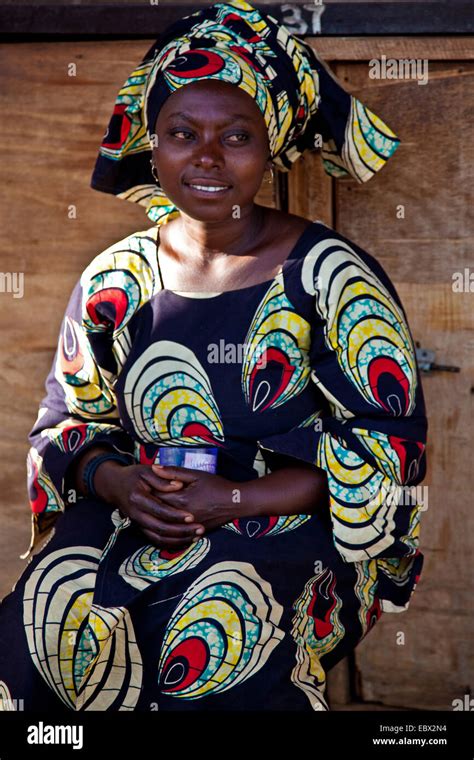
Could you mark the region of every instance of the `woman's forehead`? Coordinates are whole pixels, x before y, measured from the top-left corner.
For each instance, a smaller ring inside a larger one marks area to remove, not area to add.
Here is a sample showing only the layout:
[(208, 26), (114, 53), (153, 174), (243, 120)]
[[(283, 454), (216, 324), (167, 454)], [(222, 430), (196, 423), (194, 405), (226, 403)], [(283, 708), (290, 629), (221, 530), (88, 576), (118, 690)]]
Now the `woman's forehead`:
[(247, 115), (250, 119), (257, 120), (259, 116), (263, 121), (263, 116), (254, 99), (246, 92), (235, 84), (218, 80), (207, 79), (182, 85), (168, 97), (160, 110), (162, 114), (167, 116), (178, 109), (182, 110), (189, 108), (202, 107), (204, 113), (211, 104), (213, 110), (227, 112), (229, 108), (235, 108)]

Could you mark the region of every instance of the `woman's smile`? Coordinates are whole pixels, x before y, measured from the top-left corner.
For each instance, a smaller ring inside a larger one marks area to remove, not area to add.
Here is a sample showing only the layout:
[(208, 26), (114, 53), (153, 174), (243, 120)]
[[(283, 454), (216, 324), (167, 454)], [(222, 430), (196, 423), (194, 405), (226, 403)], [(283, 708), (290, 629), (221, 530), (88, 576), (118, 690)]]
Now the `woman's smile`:
[(221, 186), (213, 185), (205, 186), (199, 183), (184, 183), (191, 193), (200, 197), (212, 198), (216, 198), (224, 195), (233, 188), (229, 186)]

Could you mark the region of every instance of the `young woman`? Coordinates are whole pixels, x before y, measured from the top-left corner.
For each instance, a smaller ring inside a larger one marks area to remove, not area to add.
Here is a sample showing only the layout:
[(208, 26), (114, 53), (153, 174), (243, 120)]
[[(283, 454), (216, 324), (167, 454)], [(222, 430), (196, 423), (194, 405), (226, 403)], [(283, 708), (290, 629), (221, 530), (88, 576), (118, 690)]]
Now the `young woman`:
[[(249, 5), (239, 0), (200, 11), (168, 29), (121, 88), (93, 175), (92, 187), (144, 205), (154, 226), (128, 236), (101, 252), (82, 273), (66, 306), (56, 354), (31, 438), (28, 468), (34, 533), (27, 557), (54, 524), (51, 535), (0, 607), (0, 679), (4, 694), (24, 699), (25, 709), (78, 710), (327, 710), (326, 672), (359, 643), (381, 614), (407, 608), (423, 564), (418, 547), (419, 507), (405, 489), (422, 481), (425, 471), (426, 416), (411, 334), (396, 290), (377, 260), (354, 243), (322, 223), (257, 205), (254, 200), (268, 168), (286, 169), (321, 136), (326, 171), (334, 176), (351, 175), (363, 183), (376, 173), (395, 150), (398, 139), (379, 118), (341, 88), (308, 46)], [(162, 467), (162, 457), (182, 452), (183, 463)]]

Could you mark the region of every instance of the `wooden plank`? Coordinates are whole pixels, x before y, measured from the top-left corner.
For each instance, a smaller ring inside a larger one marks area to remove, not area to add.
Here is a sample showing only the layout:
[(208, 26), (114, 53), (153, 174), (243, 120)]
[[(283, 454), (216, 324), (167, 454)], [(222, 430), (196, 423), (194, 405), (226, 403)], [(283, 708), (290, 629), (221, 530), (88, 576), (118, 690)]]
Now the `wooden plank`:
[(351, 703), (351, 698), (349, 686), (349, 681), (348, 658), (345, 657), (332, 669), (327, 673), (327, 680), (326, 699), (331, 710), (344, 709)]
[(461, 61), (474, 60), (474, 36), (461, 36), (453, 38), (438, 36), (385, 37), (380, 35), (367, 37), (330, 37), (321, 35), (316, 37), (309, 37), (305, 39), (324, 60), (341, 62), (350, 61), (367, 61), (373, 59), (380, 59), (383, 55), (387, 58), (405, 59), (422, 58), (430, 61), (443, 60)]
[(303, 155), (293, 166), (288, 176), (289, 196), (289, 211), (314, 221), (318, 219), (329, 226), (333, 226), (332, 180), (325, 172), (319, 153)]
[[(471, 3), (407, 2), (343, 2), (324, 5), (294, 2), (290, 3), (256, 3), (255, 7), (260, 8), (284, 24), (292, 33), (304, 36), (319, 34), (345, 36), (380, 34), (391, 35), (450, 34), (466, 34), (474, 32), (474, 20)], [(181, 17), (192, 14), (196, 9), (196, 4), (179, 4), (159, 1), (153, 3), (126, 5), (118, 4), (114, 5), (104, 4), (83, 5), (29, 4), (22, 5), (0, 4), (0, 27), (3, 39), (9, 36), (20, 38), (32, 37), (45, 39), (50, 35), (84, 39), (94, 36), (106, 37), (141, 38), (148, 37), (153, 29), (158, 32)]]
[[(432, 608), (402, 614), (382, 617), (368, 637), (357, 649), (357, 658), (363, 673), (363, 701), (377, 701), (385, 705), (416, 709), (449, 711), (453, 710), (453, 699), (463, 699), (465, 694), (469, 694), (473, 667), (472, 644), (472, 600), (464, 615), (458, 615), (449, 610), (442, 615), (435, 604)], [(402, 647), (395, 642), (400, 639), (400, 634), (404, 635), (405, 643)], [(455, 595), (451, 578), (451, 596)]]

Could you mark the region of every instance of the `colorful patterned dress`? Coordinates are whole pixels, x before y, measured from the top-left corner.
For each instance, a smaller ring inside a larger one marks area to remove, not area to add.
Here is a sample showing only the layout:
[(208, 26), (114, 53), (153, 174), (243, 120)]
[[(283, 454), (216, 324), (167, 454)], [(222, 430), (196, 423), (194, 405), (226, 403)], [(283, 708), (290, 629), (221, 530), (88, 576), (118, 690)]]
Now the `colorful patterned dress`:
[[(427, 421), (413, 341), (400, 300), (388, 276), (374, 257), (318, 220), (305, 229), (275, 278), (252, 286), (219, 293), (178, 292), (163, 288), (157, 246), (157, 226), (128, 236), (97, 255), (78, 280), (66, 308), (54, 361), (30, 440), (28, 480), (34, 531), (26, 569), (0, 607), (0, 698), (23, 699), (25, 709), (68, 710), (329, 710), (325, 691), (327, 671), (356, 646), (383, 613), (405, 610), (421, 572), (423, 557), (418, 548), (420, 511), (414, 487), (424, 479)], [(67, 468), (87, 447), (99, 444), (129, 455), (130, 462), (153, 463), (162, 446), (218, 447), (218, 473), (237, 483), (255, 478), (300, 459), (326, 471), (330, 492), (328, 504), (311, 514), (235, 519), (177, 552), (150, 545), (137, 525), (108, 503), (74, 495)], [(37, 554), (31, 553), (50, 530), (48, 539)]]

